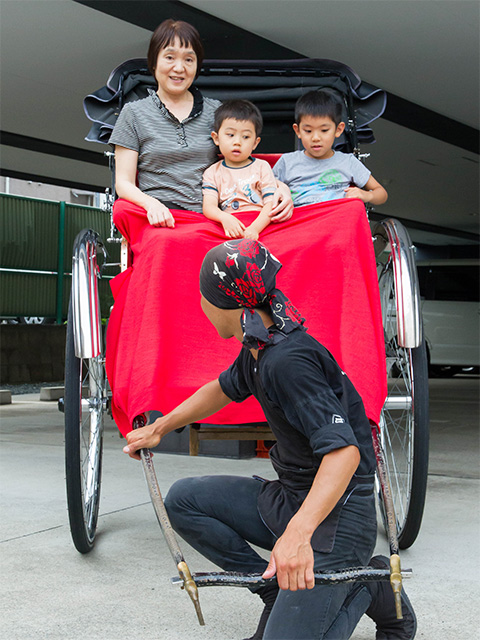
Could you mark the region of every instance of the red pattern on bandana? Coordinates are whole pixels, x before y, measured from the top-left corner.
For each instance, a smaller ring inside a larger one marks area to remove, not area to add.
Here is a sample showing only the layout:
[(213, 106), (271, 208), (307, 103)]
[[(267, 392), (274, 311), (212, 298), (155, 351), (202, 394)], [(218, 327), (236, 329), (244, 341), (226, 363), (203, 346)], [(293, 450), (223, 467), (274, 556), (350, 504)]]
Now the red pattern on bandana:
[(246, 274), (251, 287), (256, 291), (258, 295), (262, 297), (265, 296), (266, 292), (261, 272), (259, 268), (256, 264), (248, 263), (247, 266), (247, 272)]
[(259, 254), (259, 249), (258, 245), (255, 241), (246, 239), (241, 242), (238, 247), (240, 254), (246, 257), (250, 257), (252, 258)]

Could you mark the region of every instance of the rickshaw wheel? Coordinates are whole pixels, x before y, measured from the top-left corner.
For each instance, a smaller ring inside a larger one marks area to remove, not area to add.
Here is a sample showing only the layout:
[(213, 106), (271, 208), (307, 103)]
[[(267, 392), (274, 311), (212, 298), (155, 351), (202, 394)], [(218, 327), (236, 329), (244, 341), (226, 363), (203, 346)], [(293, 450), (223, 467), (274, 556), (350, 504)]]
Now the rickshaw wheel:
[[(379, 441), (383, 451), (386, 469), (394, 506), (399, 547), (404, 550), (413, 544), (419, 532), (423, 514), (426, 492), (428, 469), (429, 443), (428, 368), (426, 349), (424, 340), (417, 348), (405, 348), (399, 345), (397, 325), (396, 296), (392, 263), (390, 262), (382, 274), (379, 281), (385, 341), (388, 382), (388, 395), (382, 412), (379, 429)], [(386, 529), (386, 518), (382, 492), (378, 491), (378, 495)]]
[(67, 501), (71, 533), (75, 547), (81, 553), (88, 553), (93, 548), (95, 539), (100, 497), (103, 441), (103, 418), (106, 383), (102, 356), (86, 359), (75, 357), (72, 303), (70, 303), (67, 327), (65, 373), (65, 450)]

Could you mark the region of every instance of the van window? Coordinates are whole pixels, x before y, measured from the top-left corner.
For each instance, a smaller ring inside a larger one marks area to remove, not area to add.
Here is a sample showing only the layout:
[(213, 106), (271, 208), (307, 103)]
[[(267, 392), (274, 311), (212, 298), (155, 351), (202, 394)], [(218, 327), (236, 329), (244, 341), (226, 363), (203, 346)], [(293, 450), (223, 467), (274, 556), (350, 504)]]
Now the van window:
[(418, 266), (418, 271), (420, 290), (420, 295), (427, 300), (479, 302), (479, 289), (480, 285), (479, 270), (477, 265), (442, 265), (428, 266)]

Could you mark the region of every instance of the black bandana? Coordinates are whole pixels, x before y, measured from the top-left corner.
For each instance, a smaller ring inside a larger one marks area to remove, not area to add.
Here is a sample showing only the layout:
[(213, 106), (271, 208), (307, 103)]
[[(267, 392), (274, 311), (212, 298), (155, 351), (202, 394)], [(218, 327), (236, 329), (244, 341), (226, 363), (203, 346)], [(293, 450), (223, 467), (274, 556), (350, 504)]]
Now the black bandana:
[[(282, 265), (269, 251), (264, 245), (257, 241), (241, 239), (228, 241), (210, 250), (205, 256), (200, 273), (200, 289), (203, 296), (212, 304), (221, 309), (234, 309), (243, 307), (242, 324), (244, 336), (243, 345), (247, 348), (262, 348), (267, 344), (274, 344), (283, 338), (282, 334), (287, 334), (298, 328), (305, 330), (303, 326), (304, 319), (290, 301), (276, 286), (276, 275)], [(269, 305), (274, 323), (281, 333), (276, 332), (270, 333), (265, 327), (261, 318), (253, 309)]]

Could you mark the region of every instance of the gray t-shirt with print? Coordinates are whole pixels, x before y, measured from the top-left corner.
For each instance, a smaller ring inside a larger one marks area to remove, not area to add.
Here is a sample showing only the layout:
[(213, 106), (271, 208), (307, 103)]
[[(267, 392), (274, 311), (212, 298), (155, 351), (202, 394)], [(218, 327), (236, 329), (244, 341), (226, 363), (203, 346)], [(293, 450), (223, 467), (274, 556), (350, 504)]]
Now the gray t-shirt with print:
[(344, 198), (346, 189), (352, 185), (363, 188), (372, 174), (354, 155), (335, 151), (333, 157), (326, 159), (314, 159), (306, 155), (302, 149), (294, 152), (283, 154), (275, 165), (273, 170), (276, 178), (286, 184), (290, 188), (294, 205), (299, 206)]

